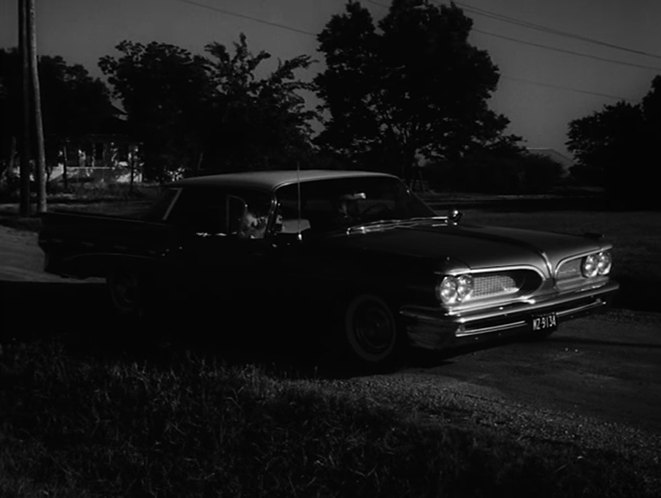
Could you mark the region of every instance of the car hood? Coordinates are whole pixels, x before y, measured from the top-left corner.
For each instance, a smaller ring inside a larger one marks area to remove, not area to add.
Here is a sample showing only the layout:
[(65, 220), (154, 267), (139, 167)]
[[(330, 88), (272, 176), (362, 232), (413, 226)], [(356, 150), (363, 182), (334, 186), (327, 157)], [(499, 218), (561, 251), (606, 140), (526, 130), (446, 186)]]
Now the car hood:
[(596, 251), (602, 248), (598, 240), (585, 236), (499, 227), (488, 227), (464, 224), (460, 225), (447, 224), (443, 221), (434, 222), (427, 220), (423, 222), (401, 224), (373, 230), (369, 228), (363, 231), (356, 231), (335, 240), (341, 245), (369, 252), (388, 253), (418, 258), (433, 259), (441, 266), (450, 267), (467, 267), (472, 270), (518, 265), (533, 265), (548, 275), (549, 266), (554, 269), (560, 261), (569, 257)]

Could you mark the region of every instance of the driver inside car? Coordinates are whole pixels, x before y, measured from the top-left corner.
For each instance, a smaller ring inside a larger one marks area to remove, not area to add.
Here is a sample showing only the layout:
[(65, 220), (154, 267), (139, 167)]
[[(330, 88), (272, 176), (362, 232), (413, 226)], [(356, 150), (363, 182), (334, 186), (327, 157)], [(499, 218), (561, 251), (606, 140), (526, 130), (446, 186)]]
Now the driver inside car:
[(367, 199), (365, 193), (355, 193), (353, 194), (348, 194), (342, 195), (339, 199), (337, 211), (338, 216), (343, 219), (351, 219), (357, 217), (359, 213), (359, 208), (358, 201)]

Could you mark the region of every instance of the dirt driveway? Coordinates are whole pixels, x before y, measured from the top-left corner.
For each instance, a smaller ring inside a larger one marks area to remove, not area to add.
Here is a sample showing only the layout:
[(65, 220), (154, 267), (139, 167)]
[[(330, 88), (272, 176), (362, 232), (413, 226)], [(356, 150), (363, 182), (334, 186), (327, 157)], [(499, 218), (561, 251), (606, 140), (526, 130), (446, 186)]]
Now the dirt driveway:
[(435, 398), (445, 405), (449, 401), (469, 419), (483, 425), (509, 431), (518, 437), (540, 439), (615, 451), (644, 458), (661, 469), (661, 315), (614, 309), (606, 313), (563, 324), (557, 332), (546, 340), (538, 342), (509, 342), (450, 357), (439, 363), (430, 362), (426, 365), (411, 365), (391, 377), (389, 390), (399, 392), (414, 386), (419, 392), (418, 397), (427, 397), (426, 410), (433, 412)]
[(37, 245), (37, 236), (34, 232), (20, 231), (0, 225), (0, 281), (10, 281), (55, 282), (63, 280), (58, 277), (46, 274), (42, 271), (43, 265), (43, 254)]

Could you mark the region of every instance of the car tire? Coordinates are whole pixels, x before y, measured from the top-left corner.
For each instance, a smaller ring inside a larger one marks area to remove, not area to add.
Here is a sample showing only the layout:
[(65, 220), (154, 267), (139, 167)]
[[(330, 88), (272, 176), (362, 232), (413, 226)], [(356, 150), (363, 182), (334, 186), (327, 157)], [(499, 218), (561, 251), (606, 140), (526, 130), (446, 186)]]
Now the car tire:
[(372, 294), (359, 294), (349, 301), (344, 311), (344, 341), (349, 354), (360, 366), (373, 370), (389, 369), (394, 367), (402, 352), (402, 343), (397, 321), (388, 304), (381, 298)]

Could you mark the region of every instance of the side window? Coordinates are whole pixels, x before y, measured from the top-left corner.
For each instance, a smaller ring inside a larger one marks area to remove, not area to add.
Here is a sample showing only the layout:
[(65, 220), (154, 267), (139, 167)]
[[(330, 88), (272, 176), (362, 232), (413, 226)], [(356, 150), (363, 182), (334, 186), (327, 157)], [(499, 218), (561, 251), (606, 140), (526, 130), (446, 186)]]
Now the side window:
[(216, 189), (186, 188), (181, 191), (167, 220), (189, 231), (217, 235), (231, 235), (247, 239), (260, 239), (264, 237), (268, 226), (268, 220), (271, 203), (271, 196), (265, 193), (245, 191), (227, 192)]
[(192, 232), (201, 232), (211, 234), (228, 234), (226, 194), (216, 189), (184, 188), (179, 196), (167, 220)]

